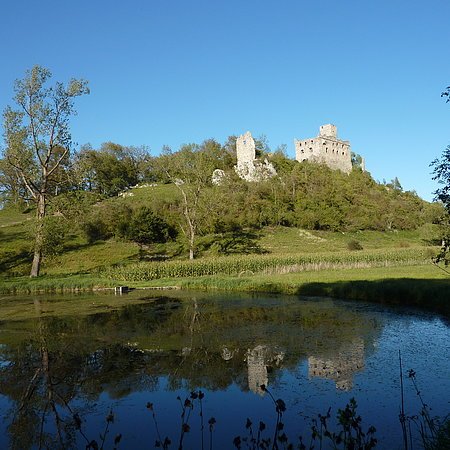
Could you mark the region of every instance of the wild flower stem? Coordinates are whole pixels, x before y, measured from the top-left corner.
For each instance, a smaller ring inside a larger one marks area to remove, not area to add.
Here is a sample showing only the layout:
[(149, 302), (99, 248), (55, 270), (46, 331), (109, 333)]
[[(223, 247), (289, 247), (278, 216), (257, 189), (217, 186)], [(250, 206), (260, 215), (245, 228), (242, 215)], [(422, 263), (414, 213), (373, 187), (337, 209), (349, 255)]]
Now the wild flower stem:
[(402, 360), (401, 356), (401, 352), (399, 349), (399, 362), (400, 376), (401, 398), (401, 406), (400, 421), (402, 429), (403, 436), (404, 450), (408, 450), (408, 440), (406, 426), (406, 419), (404, 405), (404, 396), (403, 377)]
[(200, 411), (199, 416), (200, 414), (201, 426), (201, 449), (204, 450), (204, 422), (203, 418), (202, 399), (202, 393), (203, 392), (199, 391), (199, 397)]

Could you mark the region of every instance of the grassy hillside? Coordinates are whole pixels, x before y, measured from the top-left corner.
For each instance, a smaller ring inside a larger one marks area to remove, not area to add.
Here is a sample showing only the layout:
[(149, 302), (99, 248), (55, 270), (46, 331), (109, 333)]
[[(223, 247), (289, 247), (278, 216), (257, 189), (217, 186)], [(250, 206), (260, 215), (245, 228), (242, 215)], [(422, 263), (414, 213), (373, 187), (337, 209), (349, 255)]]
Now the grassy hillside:
[[(352, 242), (358, 244), (359, 251), (368, 252), (375, 250), (415, 249), (421, 248), (430, 255), (436, 250), (429, 244), (437, 232), (432, 225), (428, 224), (417, 230), (382, 232), (374, 231), (346, 232), (310, 231), (297, 228), (279, 227), (268, 227), (252, 232), (256, 244), (262, 253), (275, 256), (311, 254), (348, 251)], [(74, 225), (67, 236), (61, 253), (45, 258), (41, 274), (58, 275), (94, 272), (113, 265), (135, 263), (141, 258), (138, 244), (114, 238), (89, 244), (80, 229)], [(0, 276), (27, 275), (31, 259), (32, 241), (31, 237), (33, 212), (29, 211), (23, 213), (12, 209), (2, 209), (0, 213)], [(131, 189), (125, 192), (123, 196), (108, 199), (92, 206), (92, 210), (103, 209), (113, 212), (125, 206), (135, 208), (150, 204), (157, 206), (165, 201), (177, 199), (180, 195), (174, 185), (151, 185), (146, 187)], [(180, 235), (179, 242), (155, 245), (150, 248), (150, 253), (170, 257), (179, 252), (173, 259), (186, 259), (186, 253), (180, 252), (182, 237)], [(200, 257), (216, 256), (213, 251), (205, 245)], [(204, 241), (214, 242), (216, 235), (200, 237), (200, 247)]]

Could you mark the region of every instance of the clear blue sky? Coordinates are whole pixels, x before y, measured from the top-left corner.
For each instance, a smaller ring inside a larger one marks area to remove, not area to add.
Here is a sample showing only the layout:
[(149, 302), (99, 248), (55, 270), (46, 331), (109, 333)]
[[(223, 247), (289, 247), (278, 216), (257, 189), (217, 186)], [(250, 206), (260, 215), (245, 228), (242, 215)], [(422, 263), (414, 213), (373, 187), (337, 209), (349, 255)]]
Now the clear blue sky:
[(13, 82), (37, 63), (53, 71), (54, 80), (64, 81), (72, 77), (82, 77), (90, 81), (91, 95), (77, 100), (78, 115), (72, 122), (72, 135), (78, 144), (91, 143), (95, 148), (106, 140), (128, 145), (148, 145), (155, 156), (165, 143), (175, 150), (183, 143), (198, 142), (212, 137), (223, 143), (229, 135), (251, 131), (255, 136), (265, 134), (272, 149), (284, 143), (290, 156), (294, 156), (293, 138), (315, 137), (321, 124), (334, 122), (341, 138), (351, 140), (352, 150), (366, 157), (367, 167), (375, 179), (389, 181), (397, 175), (405, 189), (414, 190), (429, 201), (437, 185), (431, 181), (429, 164), (450, 142), (450, 105), (440, 98), (441, 91), (450, 84), (450, 2), (446, 0), (280, 0), (276, 1), (254, 0), (130, 0), (126, 1), (0, 0), (0, 110), (12, 102)]

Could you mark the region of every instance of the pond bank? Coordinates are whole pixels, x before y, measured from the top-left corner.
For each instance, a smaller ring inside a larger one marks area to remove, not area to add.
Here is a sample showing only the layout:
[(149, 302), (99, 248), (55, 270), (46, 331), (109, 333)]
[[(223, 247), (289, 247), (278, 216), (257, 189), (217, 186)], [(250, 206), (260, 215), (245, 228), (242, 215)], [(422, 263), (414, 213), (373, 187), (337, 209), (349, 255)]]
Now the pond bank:
[(402, 267), (326, 270), (270, 275), (261, 274), (238, 276), (221, 275), (184, 278), (168, 278), (149, 281), (129, 281), (104, 279), (90, 274), (59, 276), (44, 276), (37, 279), (32, 279), (25, 277), (0, 280), (0, 294), (36, 293), (43, 292), (66, 292), (110, 290), (117, 286), (126, 285), (131, 288), (162, 289), (217, 290), (223, 291), (280, 293), (284, 294), (310, 296), (323, 296), (388, 304), (408, 305), (422, 308), (450, 316), (450, 277), (445, 273), (431, 264)]
[(450, 316), (450, 277), (432, 265), (402, 267), (359, 269), (293, 273), (281, 275), (258, 275), (246, 277), (236, 277), (214, 276), (180, 280), (179, 284), (183, 289), (202, 290), (215, 290), (268, 293), (275, 293), (308, 296), (328, 297), (388, 304), (418, 307)]

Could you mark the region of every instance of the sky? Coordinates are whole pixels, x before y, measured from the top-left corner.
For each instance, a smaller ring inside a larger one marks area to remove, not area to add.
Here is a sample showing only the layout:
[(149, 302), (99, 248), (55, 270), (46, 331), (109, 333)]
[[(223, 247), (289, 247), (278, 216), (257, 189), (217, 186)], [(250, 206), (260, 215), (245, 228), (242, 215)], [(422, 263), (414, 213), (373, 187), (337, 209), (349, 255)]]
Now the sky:
[(450, 141), (450, 106), (439, 95), (450, 83), (450, 2), (446, 0), (163, 0), (76, 0), (0, 0), (0, 110), (13, 103), (13, 84), (37, 63), (51, 70), (53, 81), (67, 81), (71, 78), (83, 78), (89, 81), (91, 93), (76, 100), (77, 116), (71, 120), (72, 137), (79, 145), (90, 143), (95, 149), (108, 140), (123, 145), (148, 146), (153, 155), (157, 155), (165, 144), (176, 150), (183, 144), (214, 138), (223, 144), (229, 135), (238, 135), (250, 130), (254, 136), (265, 135), (272, 150), (286, 143), (288, 156), (294, 158), (294, 138), (304, 139), (317, 136), (321, 124), (335, 123), (340, 138), (350, 141), (352, 150), (365, 158), (367, 169), (378, 182), (398, 177), (405, 190), (414, 190), (424, 199), (431, 200), (438, 185), (432, 179), (430, 162), (440, 156)]

